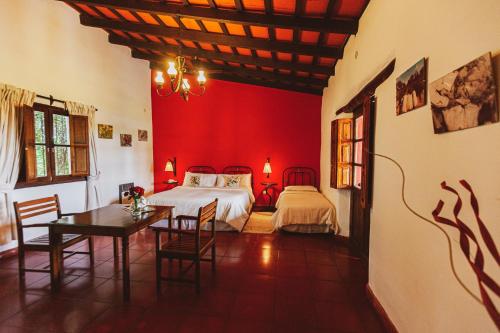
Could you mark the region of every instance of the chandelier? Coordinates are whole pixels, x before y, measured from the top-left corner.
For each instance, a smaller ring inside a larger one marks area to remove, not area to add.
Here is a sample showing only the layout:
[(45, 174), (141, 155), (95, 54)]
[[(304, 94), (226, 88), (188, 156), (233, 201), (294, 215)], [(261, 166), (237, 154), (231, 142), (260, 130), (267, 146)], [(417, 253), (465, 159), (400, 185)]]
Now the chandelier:
[(207, 80), (205, 76), (205, 72), (202, 70), (198, 70), (197, 80), (199, 88), (199, 92), (194, 92), (192, 89), (188, 79), (183, 76), (189, 73), (186, 64), (185, 58), (182, 56), (177, 56), (174, 61), (168, 61), (168, 68), (166, 72), (170, 81), (170, 88), (164, 88), (165, 82), (163, 71), (157, 71), (154, 81), (155, 81), (157, 94), (162, 97), (167, 97), (175, 93), (179, 93), (184, 100), (188, 102), (189, 95), (200, 96), (205, 93), (205, 84)]

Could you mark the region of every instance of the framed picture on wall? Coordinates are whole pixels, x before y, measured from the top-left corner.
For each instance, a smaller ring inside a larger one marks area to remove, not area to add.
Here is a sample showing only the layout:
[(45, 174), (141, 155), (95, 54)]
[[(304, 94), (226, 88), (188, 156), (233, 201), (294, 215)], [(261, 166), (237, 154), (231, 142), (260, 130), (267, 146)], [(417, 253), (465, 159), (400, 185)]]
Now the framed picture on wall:
[(113, 137), (113, 127), (112, 125), (102, 124), (98, 124), (98, 138), (107, 139), (112, 139)]
[(398, 116), (426, 105), (427, 101), (427, 60), (424, 57), (408, 69), (397, 78), (396, 83), (396, 112)]
[(120, 143), (122, 147), (131, 147), (132, 145), (132, 135), (130, 134), (120, 134)]
[(499, 121), (499, 112), (497, 102), (497, 90), (494, 78), (491, 54), (487, 53), (457, 69), (436, 80), (430, 84), (429, 89), (434, 129), (436, 134), (476, 127), (491, 123), (495, 123)]
[(140, 130), (139, 128), (138, 133), (138, 141), (148, 141), (148, 131), (146, 130)]

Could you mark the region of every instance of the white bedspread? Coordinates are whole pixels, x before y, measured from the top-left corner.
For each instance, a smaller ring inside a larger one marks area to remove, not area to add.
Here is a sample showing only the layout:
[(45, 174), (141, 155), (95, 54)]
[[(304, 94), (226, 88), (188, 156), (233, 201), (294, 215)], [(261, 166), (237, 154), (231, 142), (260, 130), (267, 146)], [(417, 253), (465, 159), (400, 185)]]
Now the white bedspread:
[(147, 198), (147, 203), (153, 205), (167, 205), (176, 207), (173, 210), (174, 217), (178, 215), (186, 215), (197, 216), (199, 208), (211, 202), (217, 198), (218, 202), (216, 220), (227, 223), (236, 230), (241, 231), (249, 215), (252, 204), (255, 200), (253, 194), (248, 190), (244, 188), (227, 188), (205, 187), (200, 187), (178, 186), (171, 190), (155, 193)]
[(309, 191), (283, 191), (280, 195), (276, 204), (277, 211), (273, 214), (272, 218), (273, 226), (277, 229), (290, 225), (331, 225), (331, 229), (337, 231), (336, 211), (334, 205), (329, 202), (321, 193)]

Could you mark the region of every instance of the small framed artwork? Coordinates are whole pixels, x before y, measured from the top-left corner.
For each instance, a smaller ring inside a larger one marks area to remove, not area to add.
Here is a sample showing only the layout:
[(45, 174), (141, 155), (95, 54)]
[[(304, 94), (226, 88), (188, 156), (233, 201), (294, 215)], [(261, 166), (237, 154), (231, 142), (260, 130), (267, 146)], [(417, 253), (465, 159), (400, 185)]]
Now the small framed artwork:
[(398, 116), (426, 105), (427, 101), (427, 60), (424, 57), (408, 69), (397, 78), (396, 85), (396, 112)]
[(138, 141), (148, 141), (148, 131), (146, 130), (140, 130), (139, 128), (138, 133)]
[(112, 125), (102, 124), (98, 124), (98, 138), (107, 139), (112, 139), (113, 137), (113, 127)]
[(499, 120), (499, 113), (496, 94), (497, 90), (494, 77), (491, 54), (487, 53), (442, 77), (431, 83), (429, 87), (429, 91), (434, 129), (434, 132), (437, 134), (460, 130), (498, 122)]
[(120, 143), (122, 147), (131, 147), (132, 145), (132, 135), (130, 134), (120, 134)]

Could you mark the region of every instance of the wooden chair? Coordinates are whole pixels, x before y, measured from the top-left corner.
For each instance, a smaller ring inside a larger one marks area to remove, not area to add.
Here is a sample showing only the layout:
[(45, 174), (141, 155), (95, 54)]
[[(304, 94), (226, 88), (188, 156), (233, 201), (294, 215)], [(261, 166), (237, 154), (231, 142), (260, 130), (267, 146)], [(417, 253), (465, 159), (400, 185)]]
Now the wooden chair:
[[(177, 229), (173, 229), (171, 225), (164, 221), (151, 225), (150, 228), (155, 231), (156, 247), (156, 270), (157, 294), (161, 294), (161, 280), (196, 283), (196, 293), (200, 293), (200, 261), (211, 261), (212, 265), (212, 271), (215, 272), (216, 268), (216, 244), (215, 221), (217, 205), (217, 200), (199, 209), (197, 217), (181, 215), (177, 217)], [(188, 260), (193, 262), (185, 270), (180, 272), (180, 278), (162, 277), (162, 258), (175, 259), (179, 259), (179, 268), (182, 269), (182, 260)], [(195, 281), (181, 278), (194, 264), (195, 268)], [(190, 230), (182, 229), (182, 221), (195, 221), (196, 225), (194, 230)], [(202, 233), (200, 228), (207, 223), (212, 223), (210, 231)], [(168, 232), (168, 239), (166, 243), (161, 244), (161, 232)], [(208, 259), (202, 258), (206, 253), (211, 248), (211, 257)], [(178, 234), (174, 239), (174, 234)]]
[[(18, 237), (18, 248), (19, 270), (20, 280), (23, 281), (25, 277), (25, 272), (43, 272), (50, 273), (51, 269), (29, 269), (25, 267), (25, 251), (33, 251), (50, 252), (51, 248), (48, 234), (43, 235), (24, 242), (24, 229), (29, 228), (48, 227), (50, 223), (38, 223), (23, 225), (23, 221), (34, 217), (56, 212), (58, 218), (73, 214), (62, 214), (61, 212), (59, 199), (57, 193), (54, 196), (33, 200), (22, 202), (14, 202), (14, 206), (15, 212)], [(63, 253), (70, 253), (66, 258), (76, 254), (89, 254), (92, 266), (94, 262), (93, 245), (93, 240), (91, 236), (68, 234), (64, 234), (63, 237)], [(88, 240), (89, 252), (75, 251), (64, 251), (67, 248), (84, 240)]]
[(134, 183), (132, 182), (133, 183), (128, 183), (120, 184), (119, 187), (119, 204), (121, 204), (130, 203), (128, 202), (130, 201), (126, 200), (129, 193), (130, 188), (134, 187)]

